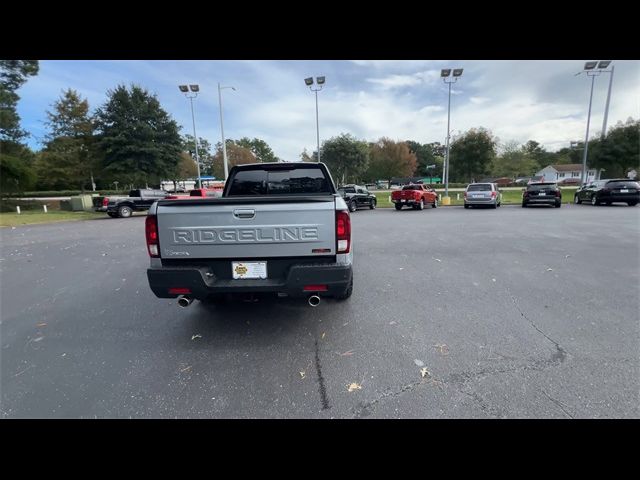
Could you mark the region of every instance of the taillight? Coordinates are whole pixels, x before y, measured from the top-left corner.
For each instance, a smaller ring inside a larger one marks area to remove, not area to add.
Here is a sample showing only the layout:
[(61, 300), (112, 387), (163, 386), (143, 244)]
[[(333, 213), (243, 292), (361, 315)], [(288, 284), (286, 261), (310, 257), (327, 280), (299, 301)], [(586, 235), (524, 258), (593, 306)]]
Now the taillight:
[(497, 193), (496, 191), (492, 191), (491, 193), (491, 197), (494, 198), (496, 197)]
[(102, 201), (102, 206), (106, 207), (107, 206), (109, 201), (108, 197), (104, 197)]
[(467, 193), (465, 190), (464, 195), (465, 200), (467, 197)]
[(149, 257), (159, 257), (159, 243), (158, 236), (157, 219), (156, 215), (149, 215), (146, 217), (145, 226), (146, 240), (148, 249)]
[(350, 249), (351, 230), (350, 223), (350, 216), (347, 210), (336, 211), (336, 227), (337, 249), (337, 253), (349, 253)]

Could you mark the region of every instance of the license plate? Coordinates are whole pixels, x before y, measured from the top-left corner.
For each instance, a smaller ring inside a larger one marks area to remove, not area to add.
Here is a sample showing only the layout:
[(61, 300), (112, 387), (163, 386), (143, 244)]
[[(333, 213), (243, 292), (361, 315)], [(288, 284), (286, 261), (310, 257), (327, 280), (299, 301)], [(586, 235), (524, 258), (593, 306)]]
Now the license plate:
[(405, 199), (402, 199), (401, 202), (404, 203), (408, 200)]
[(233, 279), (267, 279), (267, 262), (232, 262), (232, 269)]
[(544, 192), (539, 192), (538, 195), (540, 196), (544, 196), (547, 194)]
[(630, 191), (627, 189), (622, 189), (621, 188), (620, 193), (627, 193)]

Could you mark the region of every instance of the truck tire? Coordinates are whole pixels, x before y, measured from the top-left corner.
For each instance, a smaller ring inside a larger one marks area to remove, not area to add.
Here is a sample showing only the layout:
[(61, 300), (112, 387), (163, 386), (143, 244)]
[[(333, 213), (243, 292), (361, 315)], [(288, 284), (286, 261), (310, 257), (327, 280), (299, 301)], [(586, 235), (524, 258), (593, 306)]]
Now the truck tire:
[(349, 204), (349, 211), (351, 212), (355, 212), (357, 209), (357, 205), (355, 201), (353, 199)]
[(131, 208), (132, 207), (126, 206), (128, 205), (123, 205), (118, 208), (118, 216), (123, 218), (127, 218), (131, 217), (133, 212)]
[(376, 200), (372, 200), (370, 204), (370, 209), (375, 209), (376, 207), (376, 202), (377, 204)]
[(334, 298), (338, 300), (345, 300), (349, 298), (352, 294), (353, 290), (353, 277), (347, 288), (344, 292), (345, 293), (335, 295)]
[(424, 201), (425, 200), (421, 199), (417, 207), (418, 210), (424, 210)]
[(432, 206), (432, 208), (437, 208), (438, 206), (438, 202), (437, 198), (436, 198), (433, 203)]
[(402, 205), (398, 203), (395, 204), (395, 209), (399, 211), (400, 210), (402, 209)]

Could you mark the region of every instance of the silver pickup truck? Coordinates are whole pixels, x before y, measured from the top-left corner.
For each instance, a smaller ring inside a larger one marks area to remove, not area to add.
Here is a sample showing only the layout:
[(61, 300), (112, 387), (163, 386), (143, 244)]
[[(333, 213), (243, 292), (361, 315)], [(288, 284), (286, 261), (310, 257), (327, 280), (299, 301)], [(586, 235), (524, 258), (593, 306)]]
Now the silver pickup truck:
[(160, 200), (153, 204), (146, 219), (146, 240), (151, 262), (147, 274), (151, 290), (158, 298), (177, 298), (180, 306), (186, 307), (194, 300), (214, 300), (234, 294), (252, 298), (258, 294), (276, 294), (280, 296), (307, 297), (310, 305), (317, 306), (322, 295), (345, 300), (351, 296), (353, 285), (352, 265), (353, 255), (350, 219), (347, 205), (337, 192), (329, 171), (323, 163), (300, 163), (259, 163), (232, 167), (221, 198), (199, 198), (179, 200)]

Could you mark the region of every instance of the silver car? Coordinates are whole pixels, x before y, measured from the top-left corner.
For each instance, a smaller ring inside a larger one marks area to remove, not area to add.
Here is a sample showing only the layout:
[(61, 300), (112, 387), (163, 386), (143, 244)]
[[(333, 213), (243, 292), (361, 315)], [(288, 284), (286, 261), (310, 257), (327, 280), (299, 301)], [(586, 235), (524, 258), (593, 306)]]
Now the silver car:
[(473, 183), (468, 185), (464, 194), (464, 208), (468, 208), (475, 205), (487, 205), (497, 209), (501, 204), (501, 195), (496, 183)]

